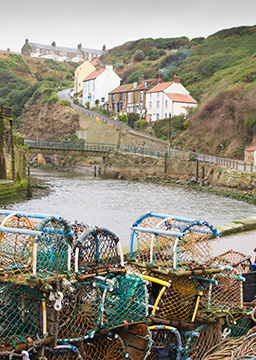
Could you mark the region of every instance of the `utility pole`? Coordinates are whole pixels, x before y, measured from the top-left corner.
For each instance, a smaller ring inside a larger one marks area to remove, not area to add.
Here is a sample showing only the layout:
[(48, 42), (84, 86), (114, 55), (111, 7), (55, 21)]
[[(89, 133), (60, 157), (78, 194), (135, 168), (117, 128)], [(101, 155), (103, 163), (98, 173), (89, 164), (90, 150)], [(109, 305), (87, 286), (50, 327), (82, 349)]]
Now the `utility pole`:
[(224, 115), (221, 115), (222, 119), (222, 140), (224, 140)]
[(171, 156), (171, 113), (169, 113), (169, 159)]

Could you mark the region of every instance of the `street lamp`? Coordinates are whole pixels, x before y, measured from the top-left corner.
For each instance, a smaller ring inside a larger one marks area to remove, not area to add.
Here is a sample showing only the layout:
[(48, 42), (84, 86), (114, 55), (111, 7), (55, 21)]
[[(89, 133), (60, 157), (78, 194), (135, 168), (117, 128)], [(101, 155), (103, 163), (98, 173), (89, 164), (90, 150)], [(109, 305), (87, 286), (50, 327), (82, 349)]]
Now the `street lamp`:
[(221, 115), (222, 119), (222, 137), (224, 141), (224, 115)]
[(169, 158), (171, 155), (171, 113), (169, 113)]

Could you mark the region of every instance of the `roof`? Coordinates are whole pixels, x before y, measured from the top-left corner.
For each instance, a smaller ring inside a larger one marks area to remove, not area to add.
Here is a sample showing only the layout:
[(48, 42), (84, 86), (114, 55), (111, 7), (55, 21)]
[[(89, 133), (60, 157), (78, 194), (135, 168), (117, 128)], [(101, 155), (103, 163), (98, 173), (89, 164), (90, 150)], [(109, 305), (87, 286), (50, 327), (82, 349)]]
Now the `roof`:
[(170, 86), (172, 83), (173, 85), (173, 81), (169, 82), (162, 82), (158, 84), (150, 90), (147, 92), (151, 93), (156, 92), (160, 92), (164, 90)]
[[(155, 82), (158, 80), (156, 79), (146, 79), (144, 80), (140, 83), (136, 89), (137, 90), (143, 90), (147, 88)], [(147, 85), (145, 88), (145, 83), (147, 83)]]
[(175, 102), (190, 103), (197, 104), (197, 101), (194, 99), (189, 95), (177, 94), (173, 94), (167, 93), (168, 97), (173, 101)]
[(123, 84), (109, 92), (109, 94), (118, 93), (126, 92), (129, 91), (134, 90), (134, 85), (132, 84)]
[(44, 50), (59, 51), (75, 53), (81, 55), (82, 53), (79, 49), (75, 48), (62, 47), (58, 46), (46, 45), (37, 43), (33, 43), (29, 42), (29, 45), (33, 48), (46, 49)]
[(57, 46), (47, 45), (36, 43), (28, 42), (29, 45), (33, 48), (45, 49), (46, 50), (68, 52), (79, 54), (87, 53), (91, 53), (96, 54), (101, 56), (104, 52), (105, 51), (100, 50), (85, 48), (80, 48), (82, 49), (76, 48), (63, 47)]
[(256, 146), (251, 147), (244, 150), (246, 151), (255, 151), (256, 150)]
[(101, 68), (103, 69), (97, 70), (93, 72), (82, 81), (86, 81), (90, 80), (95, 79), (104, 71), (105, 71), (105, 68)]

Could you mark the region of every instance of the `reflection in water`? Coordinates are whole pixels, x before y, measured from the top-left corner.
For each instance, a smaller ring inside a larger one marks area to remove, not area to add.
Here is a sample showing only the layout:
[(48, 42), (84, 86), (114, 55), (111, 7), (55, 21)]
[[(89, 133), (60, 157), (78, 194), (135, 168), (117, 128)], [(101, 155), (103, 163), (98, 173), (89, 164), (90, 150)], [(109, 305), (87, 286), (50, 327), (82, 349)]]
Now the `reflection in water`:
[(205, 220), (214, 225), (220, 224), (250, 216), (256, 215), (256, 206), (240, 201), (196, 191), (175, 185), (165, 184), (157, 184), (119, 180), (107, 180), (81, 174), (36, 169), (31, 171), (32, 177), (47, 184), (52, 190), (44, 196), (21, 202), (13, 202), (0, 206), (11, 210), (26, 211), (61, 216), (67, 220), (72, 221), (76, 220), (85, 222), (91, 225), (104, 226), (116, 233), (121, 238), (124, 245), (129, 245), (130, 225), (142, 215), (149, 211), (165, 214)]

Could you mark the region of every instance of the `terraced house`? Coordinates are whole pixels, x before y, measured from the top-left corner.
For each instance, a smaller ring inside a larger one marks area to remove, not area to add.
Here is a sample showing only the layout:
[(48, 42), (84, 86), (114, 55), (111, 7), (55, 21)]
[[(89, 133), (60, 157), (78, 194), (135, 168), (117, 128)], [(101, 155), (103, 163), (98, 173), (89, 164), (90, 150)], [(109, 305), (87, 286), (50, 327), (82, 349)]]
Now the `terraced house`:
[(109, 92), (108, 103), (108, 110), (113, 110), (119, 115), (130, 113), (137, 113), (141, 116), (146, 115), (146, 92), (155, 85), (157, 84), (157, 79), (150, 79), (146, 80), (140, 81), (140, 85), (136, 82), (132, 84), (124, 84), (119, 86), (113, 90)]
[(48, 59), (52, 59), (55, 61), (63, 61), (82, 62), (86, 60), (91, 61), (96, 57), (99, 57), (104, 54), (105, 50), (90, 49), (82, 47), (82, 43), (78, 45), (77, 48), (73, 48), (57, 46), (55, 41), (50, 45), (46, 44), (42, 44), (30, 42), (27, 38), (21, 50), (22, 54), (27, 56)]

